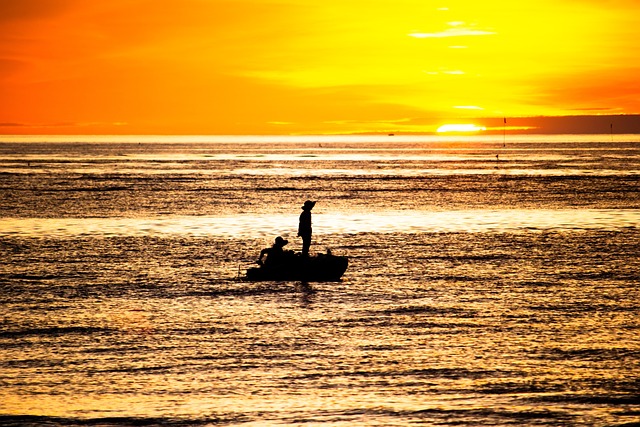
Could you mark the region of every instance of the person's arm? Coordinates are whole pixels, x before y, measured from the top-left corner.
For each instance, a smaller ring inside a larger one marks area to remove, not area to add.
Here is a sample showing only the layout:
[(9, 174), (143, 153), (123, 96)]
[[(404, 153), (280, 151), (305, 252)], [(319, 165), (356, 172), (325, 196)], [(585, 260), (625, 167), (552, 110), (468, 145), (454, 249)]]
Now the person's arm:
[(269, 252), (269, 248), (264, 248), (266, 249), (261, 250), (259, 257), (257, 261), (258, 264), (261, 265), (263, 264), (262, 259), (263, 256)]

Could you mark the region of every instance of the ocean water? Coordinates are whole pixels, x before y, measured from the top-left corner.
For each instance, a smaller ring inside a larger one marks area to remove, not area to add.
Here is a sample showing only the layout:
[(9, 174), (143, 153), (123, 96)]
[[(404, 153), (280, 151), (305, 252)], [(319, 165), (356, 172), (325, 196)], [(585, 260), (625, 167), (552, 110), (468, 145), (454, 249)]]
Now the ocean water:
[[(513, 136), (501, 137), (424, 136), (256, 137), (0, 137), (0, 425), (337, 426), (477, 425), (586, 426), (640, 425), (640, 135), (589, 135)], [(278, 234), (290, 240), (288, 248), (299, 251), (302, 243), (296, 235), (300, 207), (306, 198), (319, 201), (313, 211), (314, 239), (311, 251), (348, 255), (350, 263), (341, 283), (247, 282), (241, 276)]]

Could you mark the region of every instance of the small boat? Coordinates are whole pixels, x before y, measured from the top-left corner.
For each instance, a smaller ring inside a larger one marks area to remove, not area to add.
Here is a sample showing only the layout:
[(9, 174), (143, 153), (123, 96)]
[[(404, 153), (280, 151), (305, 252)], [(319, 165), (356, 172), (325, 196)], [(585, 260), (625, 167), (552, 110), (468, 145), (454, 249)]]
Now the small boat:
[(317, 282), (324, 282), (339, 281), (346, 270), (348, 266), (348, 258), (343, 256), (336, 256), (329, 253), (325, 254), (319, 254), (312, 256), (304, 257), (300, 254), (291, 254), (275, 265), (266, 263), (259, 267), (249, 268), (246, 273), (246, 280), (251, 281), (294, 281)]

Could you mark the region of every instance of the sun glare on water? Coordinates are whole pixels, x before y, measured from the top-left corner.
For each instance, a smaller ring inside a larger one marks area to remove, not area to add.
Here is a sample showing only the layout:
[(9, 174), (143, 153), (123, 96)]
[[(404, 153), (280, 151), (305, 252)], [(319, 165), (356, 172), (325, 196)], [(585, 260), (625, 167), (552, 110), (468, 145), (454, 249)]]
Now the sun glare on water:
[(482, 126), (478, 126), (474, 124), (447, 124), (440, 126), (437, 130), (438, 133), (455, 132), (477, 132), (486, 130), (486, 128)]

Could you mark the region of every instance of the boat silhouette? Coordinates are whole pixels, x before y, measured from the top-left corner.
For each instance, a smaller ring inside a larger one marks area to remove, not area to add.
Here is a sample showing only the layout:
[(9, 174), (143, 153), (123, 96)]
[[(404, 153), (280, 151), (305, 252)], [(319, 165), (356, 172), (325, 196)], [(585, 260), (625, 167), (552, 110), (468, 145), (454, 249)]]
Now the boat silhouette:
[(348, 258), (344, 256), (335, 256), (329, 251), (325, 254), (318, 254), (311, 256), (304, 256), (299, 253), (289, 253), (277, 263), (266, 263), (259, 266), (247, 269), (245, 280), (252, 281), (294, 281), (317, 282), (325, 282), (340, 281), (348, 266)]

